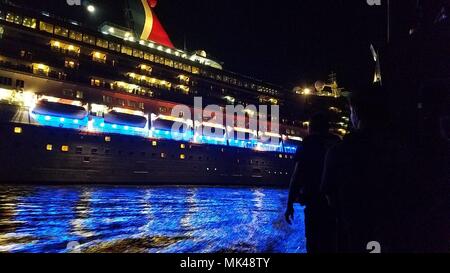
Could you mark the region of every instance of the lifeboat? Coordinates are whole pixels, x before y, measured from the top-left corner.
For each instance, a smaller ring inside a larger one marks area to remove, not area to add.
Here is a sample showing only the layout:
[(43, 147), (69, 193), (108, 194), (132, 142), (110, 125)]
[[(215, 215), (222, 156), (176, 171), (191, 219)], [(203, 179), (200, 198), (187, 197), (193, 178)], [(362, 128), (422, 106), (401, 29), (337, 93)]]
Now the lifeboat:
[(88, 113), (84, 107), (70, 104), (65, 104), (57, 102), (53, 102), (45, 100), (40, 100), (36, 105), (32, 112), (35, 114), (42, 115), (62, 117), (73, 119), (77, 119), (81, 120), (87, 117)]
[(187, 128), (178, 126), (180, 129), (179, 133), (185, 133), (192, 130), (193, 125), (192, 127), (193, 122), (189, 120), (186, 120), (182, 118), (178, 118), (170, 116), (161, 115), (157, 116), (153, 115), (152, 120), (152, 128), (156, 130), (171, 131), (175, 123), (187, 125)]
[(139, 128), (145, 128), (147, 124), (147, 118), (143, 116), (124, 113), (113, 110), (105, 114), (104, 118), (106, 123), (121, 125), (122, 125)]

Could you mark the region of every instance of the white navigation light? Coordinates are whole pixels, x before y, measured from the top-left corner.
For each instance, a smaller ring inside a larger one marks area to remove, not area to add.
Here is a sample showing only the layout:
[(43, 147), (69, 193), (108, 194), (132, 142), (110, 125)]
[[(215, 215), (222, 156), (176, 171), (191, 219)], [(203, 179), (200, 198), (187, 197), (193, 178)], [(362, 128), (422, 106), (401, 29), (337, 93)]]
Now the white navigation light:
[(94, 5), (90, 4), (87, 6), (87, 8), (88, 12), (93, 13), (97, 10), (96, 9)]

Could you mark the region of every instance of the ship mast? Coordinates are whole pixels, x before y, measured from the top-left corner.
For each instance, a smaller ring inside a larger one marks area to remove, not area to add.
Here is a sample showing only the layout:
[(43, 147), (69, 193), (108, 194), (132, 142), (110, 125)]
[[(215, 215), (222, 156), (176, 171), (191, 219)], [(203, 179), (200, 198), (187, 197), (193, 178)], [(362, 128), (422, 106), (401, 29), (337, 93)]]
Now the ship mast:
[(125, 13), (126, 27), (134, 30), (134, 20), (131, 9), (130, 5), (129, 0), (126, 0), (125, 3)]

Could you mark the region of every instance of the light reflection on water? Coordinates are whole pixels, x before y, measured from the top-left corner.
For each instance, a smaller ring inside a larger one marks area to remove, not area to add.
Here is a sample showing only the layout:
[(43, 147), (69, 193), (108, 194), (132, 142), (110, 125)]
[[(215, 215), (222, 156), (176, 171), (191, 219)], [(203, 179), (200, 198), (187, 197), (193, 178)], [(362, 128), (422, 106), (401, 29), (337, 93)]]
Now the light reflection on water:
[(283, 217), (287, 195), (286, 190), (247, 188), (181, 187), (99, 187), (0, 186), (0, 252), (49, 252), (53, 253), (67, 252), (67, 243), (78, 242), (81, 246), (76, 251), (89, 252), (211, 253), (221, 252), (256, 253), (305, 253), (303, 213), (298, 213), (294, 225), (290, 226), (285, 223)]

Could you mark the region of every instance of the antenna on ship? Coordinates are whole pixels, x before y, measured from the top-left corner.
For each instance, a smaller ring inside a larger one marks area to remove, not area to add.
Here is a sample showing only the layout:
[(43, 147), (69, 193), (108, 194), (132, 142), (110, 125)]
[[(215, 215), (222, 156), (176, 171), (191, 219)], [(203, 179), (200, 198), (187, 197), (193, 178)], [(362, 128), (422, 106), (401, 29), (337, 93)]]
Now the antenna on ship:
[(124, 2), (126, 2), (125, 14), (126, 22), (126, 26), (130, 29), (134, 29), (134, 20), (130, 6), (130, 4), (128, 0)]
[(337, 74), (333, 71), (329, 76), (328, 84), (321, 81), (317, 81), (314, 86), (317, 92), (317, 95), (322, 96), (330, 96), (330, 92), (324, 92), (325, 88), (328, 87), (330, 88), (332, 92), (331, 95), (336, 98), (341, 97), (343, 88), (339, 88), (337, 80)]

